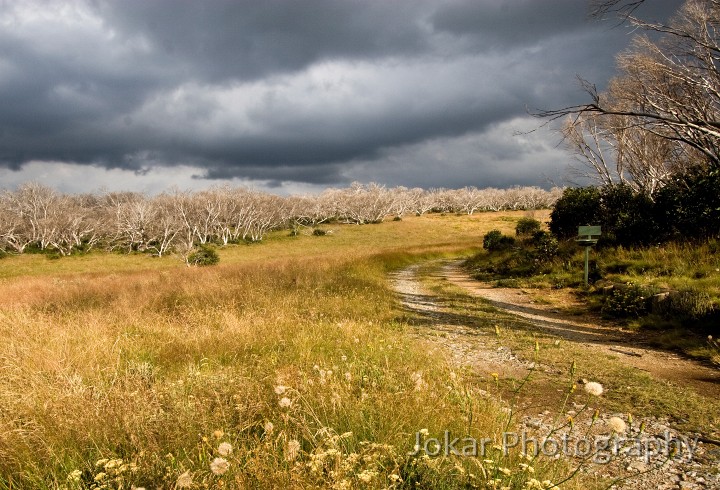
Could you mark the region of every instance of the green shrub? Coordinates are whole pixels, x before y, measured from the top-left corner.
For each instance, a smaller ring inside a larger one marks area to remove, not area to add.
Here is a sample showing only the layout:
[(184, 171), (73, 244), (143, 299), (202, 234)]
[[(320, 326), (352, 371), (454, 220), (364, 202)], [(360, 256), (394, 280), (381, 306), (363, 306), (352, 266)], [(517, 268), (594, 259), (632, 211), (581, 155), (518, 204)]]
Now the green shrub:
[(520, 237), (528, 237), (532, 236), (541, 230), (541, 222), (533, 218), (528, 217), (524, 217), (519, 220), (516, 226), (516, 235)]
[(676, 175), (670, 182), (655, 193), (654, 218), (665, 239), (678, 239), (682, 240), (702, 238), (717, 238), (720, 234), (720, 194), (718, 190), (720, 186), (720, 169), (705, 169), (701, 167), (695, 167), (680, 175)]
[(627, 185), (622, 184), (618, 185), (606, 185), (600, 189), (600, 206), (597, 224), (602, 226), (602, 234), (598, 245), (616, 245), (628, 247), (638, 245), (646, 245), (658, 242), (659, 236), (657, 225), (653, 219), (653, 204), (647, 195), (635, 191)]
[(214, 249), (207, 245), (200, 245), (197, 249), (188, 256), (187, 262), (189, 265), (202, 266), (208, 266), (217, 264), (219, 261), (219, 256)]
[(512, 247), (515, 243), (515, 239), (512, 237), (503, 235), (500, 231), (495, 229), (490, 231), (484, 235), (483, 242), (483, 248), (489, 251), (497, 251), (506, 250)]
[(620, 318), (638, 318), (648, 313), (648, 308), (647, 299), (655, 292), (636, 284), (628, 283), (630, 284), (614, 288), (607, 297), (601, 309), (602, 314), (609, 317)]
[(532, 242), (535, 248), (534, 256), (541, 262), (547, 262), (551, 261), (559, 255), (560, 251), (559, 243), (555, 237), (544, 231), (538, 231), (533, 235)]
[(598, 224), (600, 209), (600, 191), (595, 187), (583, 187), (579, 188), (569, 188), (565, 189), (562, 196), (556, 203), (551, 214), (551, 221), (549, 226), (552, 233), (561, 239), (567, 239), (577, 236), (577, 232), (578, 226)]

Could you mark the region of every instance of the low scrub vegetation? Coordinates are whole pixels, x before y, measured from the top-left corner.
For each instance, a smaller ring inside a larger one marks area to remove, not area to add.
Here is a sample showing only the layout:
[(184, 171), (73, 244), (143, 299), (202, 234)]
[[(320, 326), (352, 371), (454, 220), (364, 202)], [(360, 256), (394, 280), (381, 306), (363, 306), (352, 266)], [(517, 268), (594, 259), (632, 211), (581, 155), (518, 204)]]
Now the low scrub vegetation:
[[(720, 323), (720, 260), (717, 253), (718, 245), (716, 238), (697, 238), (692, 241), (668, 241), (658, 245), (625, 247), (614, 243), (635, 228), (631, 226), (620, 232), (618, 228), (608, 228), (610, 238), (603, 239), (590, 251), (589, 274), (590, 288), (583, 288), (584, 248), (568, 237), (572, 228), (576, 236), (578, 223), (595, 224), (591, 215), (582, 211), (583, 206), (593, 209), (603, 193), (593, 188), (568, 190), (551, 214), (550, 229), (557, 233), (540, 230), (530, 236), (522, 231), (531, 226), (527, 219), (518, 220), (514, 236), (493, 229), (485, 235), (483, 251), (467, 261), (466, 265), (476, 278), (508, 287), (528, 287), (575, 288), (591, 308), (605, 316), (623, 322), (632, 327), (664, 332), (690, 332), (689, 337), (678, 343), (681, 335), (673, 334), (669, 345), (713, 359), (718, 357), (702, 345), (706, 335), (717, 336)], [(572, 221), (567, 208), (568, 201), (572, 202), (571, 209), (578, 214)], [(603, 224), (603, 237), (607, 231)]]

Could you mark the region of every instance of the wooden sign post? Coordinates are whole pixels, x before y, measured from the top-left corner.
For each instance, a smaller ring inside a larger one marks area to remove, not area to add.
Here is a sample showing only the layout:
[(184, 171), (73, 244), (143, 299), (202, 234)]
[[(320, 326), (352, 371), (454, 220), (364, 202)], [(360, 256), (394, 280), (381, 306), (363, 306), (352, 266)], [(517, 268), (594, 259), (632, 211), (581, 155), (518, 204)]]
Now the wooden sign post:
[(601, 234), (601, 226), (579, 226), (578, 231), (578, 237), (576, 240), (579, 244), (585, 246), (584, 276), (584, 282), (585, 286), (588, 286), (589, 272), (589, 249), (596, 244)]

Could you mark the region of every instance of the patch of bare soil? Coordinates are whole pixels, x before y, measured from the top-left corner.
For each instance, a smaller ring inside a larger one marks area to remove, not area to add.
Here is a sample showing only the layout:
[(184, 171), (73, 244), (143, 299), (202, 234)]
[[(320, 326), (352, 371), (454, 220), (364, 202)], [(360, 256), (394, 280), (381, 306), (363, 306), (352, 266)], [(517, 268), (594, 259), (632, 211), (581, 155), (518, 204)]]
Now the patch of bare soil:
[(666, 380), (678, 385), (693, 387), (700, 394), (713, 397), (720, 397), (720, 370), (702, 364), (682, 357), (675, 353), (656, 349), (646, 345), (640, 334), (626, 330), (587, 311), (572, 294), (564, 290), (532, 290), (508, 288), (496, 288), (473, 279), (461, 268), (459, 262), (451, 262), (444, 266), (442, 274), (450, 282), (465, 289), (470, 294), (483, 298), (496, 307), (513, 313), (528, 320), (540, 330), (576, 342), (588, 345), (604, 353), (615, 356), (621, 362), (647, 372), (654, 377)]
[(517, 357), (507, 348), (500, 345), (496, 338), (467, 324), (463, 320), (444, 310), (437, 302), (438, 298), (425, 292), (416, 275), (418, 266), (412, 266), (391, 275), (394, 289), (400, 297), (404, 308), (409, 312), (417, 314), (422, 321), (416, 331), (416, 335), (446, 348), (451, 357), (452, 363), (459, 369), (467, 368), (484, 375), (495, 372), (501, 377), (521, 377), (526, 375), (532, 364)]
[[(463, 288), (471, 294), (486, 299), (494, 307), (508, 311), (525, 319), (537, 329), (615, 356), (618, 362), (646, 371), (652, 376), (692, 387), (705, 396), (720, 396), (719, 371), (673, 354), (644, 346), (639, 336), (586, 313), (576, 299), (565, 291), (523, 290), (492, 287), (472, 279), (460, 268), (458, 262), (449, 262), (441, 269), (441, 277)], [(418, 337), (437, 346), (450, 356), (454, 365), (485, 376), (496, 372), (500, 378), (522, 378), (534, 364), (518, 357), (495, 336), (470, 325), (467, 317), (455, 314), (441, 304), (443, 299), (423, 288), (418, 276), (418, 266), (411, 266), (391, 275), (392, 284), (405, 309), (417, 317), (415, 333)], [(719, 448), (697, 440), (695, 434), (682, 434), (671, 428), (667, 419), (639, 416), (625, 434), (630, 441), (651, 435), (656, 440), (670, 439), (687, 441), (682, 454), (672, 458), (658, 454), (652, 456), (633, 454), (632, 443), (614, 455), (608, 464), (588, 464), (583, 470), (605, 478), (628, 478), (612, 488), (648, 490), (720, 488)], [(543, 435), (552, 434), (559, 438), (563, 432), (554, 432), (558, 415), (544, 411), (536, 414), (527, 413), (520, 422), (520, 428), (542, 440)], [(624, 417), (624, 414), (603, 414), (599, 421), (592, 420), (588, 413), (577, 413), (576, 427), (607, 427), (612, 417)], [(565, 415), (575, 416), (573, 409), (584, 410), (574, 405)], [(642, 434), (636, 429), (641, 423), (645, 428)], [(544, 366), (534, 366), (535, 371), (543, 372)]]

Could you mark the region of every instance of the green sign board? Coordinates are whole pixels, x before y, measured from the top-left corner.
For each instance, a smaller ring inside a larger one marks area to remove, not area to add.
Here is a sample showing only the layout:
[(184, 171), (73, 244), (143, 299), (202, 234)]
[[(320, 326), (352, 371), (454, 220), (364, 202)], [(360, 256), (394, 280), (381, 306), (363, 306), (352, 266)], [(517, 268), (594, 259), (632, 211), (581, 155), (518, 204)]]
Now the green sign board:
[(584, 280), (585, 286), (588, 286), (589, 268), (589, 251), (590, 247), (596, 244), (601, 233), (601, 226), (578, 226), (578, 238), (577, 240), (579, 244), (585, 246), (585, 257)]
[(578, 236), (601, 236), (601, 226), (579, 226), (578, 231)]

